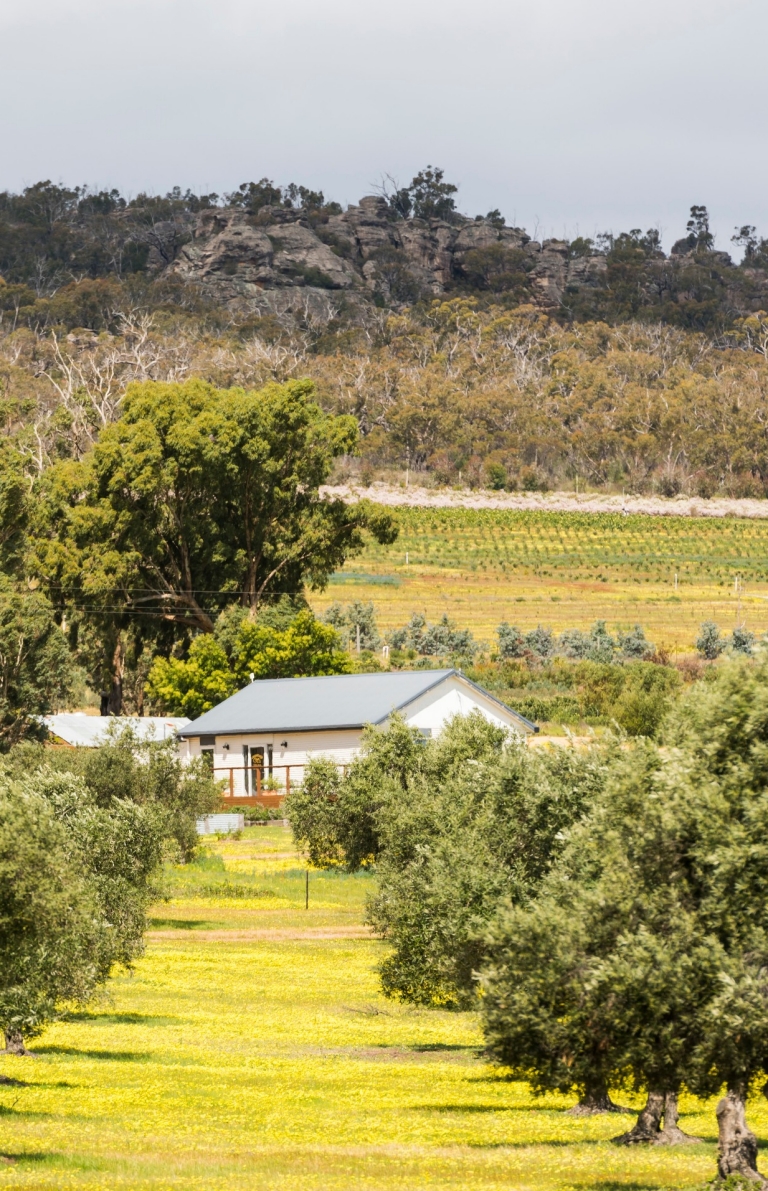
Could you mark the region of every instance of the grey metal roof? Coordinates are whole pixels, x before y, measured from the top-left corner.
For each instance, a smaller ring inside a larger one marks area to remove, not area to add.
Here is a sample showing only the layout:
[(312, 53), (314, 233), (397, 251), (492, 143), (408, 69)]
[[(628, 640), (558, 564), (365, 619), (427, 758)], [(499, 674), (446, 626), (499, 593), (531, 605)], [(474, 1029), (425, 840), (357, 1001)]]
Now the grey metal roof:
[(405, 707), (427, 691), (455, 675), (521, 721), (531, 730), (536, 730), (534, 725), (452, 669), (408, 672), (396, 672), (264, 680), (253, 682), (179, 731), (178, 735), (183, 738), (205, 735), (236, 735), (258, 732), (286, 732), (359, 728), (368, 723), (381, 723), (394, 711)]
[(119, 732), (128, 726), (141, 741), (176, 738), (177, 732), (191, 723), (187, 717), (133, 717), (93, 716), (82, 713), (59, 713), (40, 718), (50, 733), (70, 745), (77, 746), (95, 747), (106, 742), (110, 732)]

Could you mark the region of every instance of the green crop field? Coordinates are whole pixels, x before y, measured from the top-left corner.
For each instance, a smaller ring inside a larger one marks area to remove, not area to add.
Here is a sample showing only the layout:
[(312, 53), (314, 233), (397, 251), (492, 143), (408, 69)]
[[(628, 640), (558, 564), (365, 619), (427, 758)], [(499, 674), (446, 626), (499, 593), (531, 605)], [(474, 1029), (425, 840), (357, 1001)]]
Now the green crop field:
[(503, 618), (526, 630), (544, 623), (559, 632), (568, 627), (586, 628), (597, 619), (605, 619), (611, 628), (640, 623), (656, 645), (683, 652), (692, 650), (700, 622), (712, 618), (727, 632), (738, 622), (757, 632), (768, 630), (768, 520), (448, 509), (395, 509), (402, 533), (393, 547), (373, 545), (335, 576), (327, 589), (312, 599), (318, 612), (332, 600), (373, 600), (381, 626), (387, 629), (405, 622), (414, 610), (434, 619), (445, 613), (489, 643)]
[[(554, 1095), (538, 1101), (483, 1060), (478, 1022), (473, 1015), (412, 1008), (386, 1001), (379, 991), (375, 969), (385, 945), (366, 936), (362, 923), (364, 901), (373, 877), (312, 873), (309, 911), (304, 908), (304, 872), (282, 827), (248, 829), (243, 839), (215, 843), (207, 860), (172, 874), (171, 899), (157, 907), (146, 953), (132, 975), (114, 978), (104, 1001), (55, 1025), (35, 1044), (36, 1058), (1, 1057), (0, 1071), (19, 1083), (0, 1086), (0, 1152), (12, 1159), (0, 1168), (3, 1188), (297, 1191), (538, 1188), (607, 1191), (701, 1186), (714, 1173), (714, 1105), (683, 1100), (684, 1126), (706, 1140), (683, 1148), (616, 1148), (608, 1139), (630, 1125), (630, 1116), (576, 1118), (566, 1112), (573, 1099)], [(749, 1107), (751, 1124), (764, 1138), (768, 1132), (768, 1106), (762, 1098)], [(623, 1104), (637, 1104), (637, 1096), (616, 1092)]]

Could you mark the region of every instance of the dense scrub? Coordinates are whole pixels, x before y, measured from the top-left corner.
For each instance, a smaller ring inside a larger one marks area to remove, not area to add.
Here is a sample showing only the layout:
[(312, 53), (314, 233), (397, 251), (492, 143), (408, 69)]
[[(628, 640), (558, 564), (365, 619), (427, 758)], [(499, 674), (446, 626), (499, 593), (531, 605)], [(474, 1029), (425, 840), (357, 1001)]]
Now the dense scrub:
[(563, 485), (624, 486), (629, 490), (763, 496), (768, 478), (768, 441), (763, 413), (768, 383), (768, 328), (761, 314), (739, 320), (717, 342), (698, 333), (657, 325), (588, 323), (566, 327), (529, 307), (512, 310), (458, 298), (395, 314), (373, 310), (361, 326), (342, 327), (333, 315), (298, 330), (267, 315), (240, 329), (220, 313), (205, 316), (188, 309), (152, 310), (140, 298), (123, 301), (112, 295), (110, 325), (97, 332), (58, 318), (50, 327), (23, 328), (6, 319), (0, 344), (1, 412), (6, 432), (18, 441), (33, 472), (62, 457), (80, 458), (92, 445), (101, 429), (119, 416), (126, 384), (132, 380), (173, 380), (199, 376), (222, 388), (309, 376), (325, 411), (353, 415), (359, 421), (361, 464), (339, 464), (336, 475), (373, 478), (379, 469), (411, 467), (432, 482), (532, 489)]

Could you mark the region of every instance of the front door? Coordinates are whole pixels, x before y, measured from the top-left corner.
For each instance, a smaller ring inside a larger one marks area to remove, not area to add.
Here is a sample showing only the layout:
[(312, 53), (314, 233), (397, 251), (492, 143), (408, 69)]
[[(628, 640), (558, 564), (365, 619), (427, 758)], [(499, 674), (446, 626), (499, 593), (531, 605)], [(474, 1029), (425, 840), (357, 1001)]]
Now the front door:
[(264, 759), (265, 751), (263, 746), (255, 747), (245, 745), (243, 749), (244, 784), (246, 796), (254, 796), (261, 792), (264, 774)]

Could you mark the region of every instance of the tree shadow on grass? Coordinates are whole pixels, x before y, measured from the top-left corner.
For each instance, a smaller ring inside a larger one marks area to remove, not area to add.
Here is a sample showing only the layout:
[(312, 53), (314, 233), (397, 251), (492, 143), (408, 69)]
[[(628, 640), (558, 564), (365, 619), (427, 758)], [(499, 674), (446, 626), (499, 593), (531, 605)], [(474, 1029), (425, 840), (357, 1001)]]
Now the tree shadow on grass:
[(462, 1052), (474, 1055), (480, 1057), (483, 1052), (482, 1048), (457, 1044), (436, 1044), (413, 1044), (404, 1048), (416, 1053)]
[(14, 1120), (23, 1118), (29, 1120), (42, 1120), (51, 1117), (51, 1113), (39, 1110), (28, 1110), (21, 1108), (17, 1108), (15, 1102), (10, 1105), (4, 1105), (0, 1104), (0, 1119), (7, 1118)]
[(574, 1191), (669, 1191), (669, 1183), (629, 1182), (618, 1180), (598, 1180), (587, 1183), (572, 1182), (568, 1184)]
[(27, 1162), (33, 1163), (35, 1162), (39, 1163), (44, 1162), (52, 1158), (57, 1159), (60, 1155), (47, 1152), (18, 1152), (12, 1151), (5, 1149), (0, 1154), (1, 1157), (11, 1164)]
[(149, 1052), (114, 1051), (110, 1050), (90, 1050), (51, 1044), (49, 1045), (38, 1046), (35, 1053), (41, 1056), (48, 1054), (76, 1057), (98, 1060), (117, 1062), (147, 1062), (152, 1060), (154, 1056)]
[(218, 921), (168, 918), (149, 918), (148, 923), (148, 929), (176, 929), (184, 931), (189, 931), (197, 929), (219, 928), (222, 924)]
[(590, 1181), (590, 1183), (575, 1183), (571, 1184), (575, 1191), (668, 1191), (668, 1184), (654, 1183), (627, 1182), (616, 1180), (607, 1180), (605, 1181)]
[(351, 1057), (370, 1057), (391, 1058), (395, 1061), (406, 1059), (417, 1060), (421, 1058), (454, 1062), (460, 1060), (474, 1062), (479, 1060), (482, 1054), (481, 1048), (452, 1044), (415, 1044), (393, 1045), (385, 1043), (374, 1043), (369, 1046), (349, 1048)]
[[(412, 1105), (413, 1110), (435, 1113), (478, 1114), (512, 1114), (534, 1110), (528, 1106), (519, 1107), (512, 1105), (484, 1104), (478, 1105), (456, 1104), (426, 1105)], [(569, 1139), (559, 1140), (544, 1140), (536, 1142), (507, 1142), (493, 1143), (498, 1145), (524, 1148), (531, 1145), (562, 1146), (570, 1146), (576, 1144), (594, 1145), (608, 1139), (574, 1137)], [(539, 1112), (548, 1110), (537, 1109)]]
[(469, 1149), (491, 1151), (495, 1150), (570, 1149), (577, 1145), (581, 1147), (596, 1147), (605, 1143), (604, 1139), (592, 1139), (588, 1139), (521, 1141), (512, 1140), (488, 1141), (480, 1141), (464, 1140), (457, 1143)]
[(61, 1020), (69, 1023), (76, 1022), (85, 1022), (108, 1025), (119, 1024), (142, 1025), (164, 1025), (176, 1023), (179, 1019), (175, 1017), (135, 1013), (120, 1013), (79, 1011), (62, 1015)]

